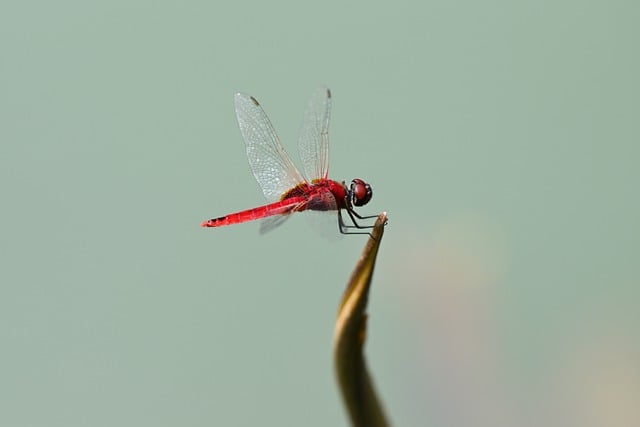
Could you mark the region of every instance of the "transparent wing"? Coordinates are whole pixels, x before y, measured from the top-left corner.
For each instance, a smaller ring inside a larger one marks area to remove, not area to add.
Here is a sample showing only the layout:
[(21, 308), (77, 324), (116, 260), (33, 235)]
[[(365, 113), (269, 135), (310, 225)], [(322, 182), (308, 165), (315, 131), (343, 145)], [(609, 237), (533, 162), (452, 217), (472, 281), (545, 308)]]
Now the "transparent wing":
[(335, 231), (338, 229), (338, 220), (337, 213), (338, 209), (336, 200), (334, 195), (326, 189), (321, 189), (306, 200), (294, 206), (286, 213), (265, 218), (261, 220), (260, 229), (261, 234), (267, 233), (281, 225), (289, 219), (293, 213), (304, 210), (304, 215), (313, 228), (317, 230), (323, 237), (333, 240), (338, 236), (343, 236)]
[(321, 178), (327, 178), (329, 165), (329, 149), (328, 132), (330, 116), (331, 102), (331, 91), (326, 87), (321, 85), (313, 94), (310, 99), (305, 112), (304, 118), (299, 137), (298, 147), (300, 156), (306, 177), (310, 180)]
[(334, 241), (344, 236), (339, 232), (338, 221), (338, 209), (336, 200), (333, 194), (329, 191), (324, 191), (316, 193), (309, 201), (308, 207), (314, 207), (317, 209), (309, 209), (304, 212), (304, 216), (313, 229), (315, 229), (321, 236), (330, 241)]
[(291, 214), (282, 214), (284, 215), (279, 215), (271, 217), (266, 218), (261, 221), (259, 230), (260, 234), (264, 234), (271, 231), (276, 228), (283, 224), (286, 220), (290, 218)]
[(247, 94), (239, 93), (235, 95), (235, 105), (237, 120), (246, 145), (246, 152), (250, 167), (268, 202), (278, 201), (284, 193), (305, 180), (297, 169), (284, 149), (269, 119), (256, 99)]
[(283, 224), (286, 220), (290, 218), (292, 213), (296, 212), (304, 208), (306, 201), (298, 204), (292, 207), (288, 212), (263, 219), (260, 224), (260, 234), (266, 233), (278, 227)]

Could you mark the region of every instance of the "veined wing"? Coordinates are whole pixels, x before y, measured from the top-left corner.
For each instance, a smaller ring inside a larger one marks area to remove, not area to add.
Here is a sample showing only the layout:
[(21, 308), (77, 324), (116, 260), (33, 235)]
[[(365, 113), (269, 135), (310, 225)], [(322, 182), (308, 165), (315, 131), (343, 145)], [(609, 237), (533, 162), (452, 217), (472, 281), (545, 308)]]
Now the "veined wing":
[(260, 224), (260, 234), (264, 234), (282, 225), (285, 221), (291, 217), (291, 214), (300, 210), (303, 210), (306, 204), (306, 200), (302, 202), (299, 202), (291, 206), (291, 209), (278, 215), (268, 217), (262, 220)]
[(335, 197), (328, 188), (325, 188), (314, 194), (307, 203), (307, 208), (303, 216), (313, 229), (321, 236), (331, 241), (337, 240), (344, 235), (337, 232), (337, 213), (338, 209)]
[(309, 101), (306, 109), (302, 126), (300, 132), (298, 144), (299, 153), (305, 174), (308, 180), (327, 178), (329, 166), (329, 149), (328, 132), (330, 116), (331, 102), (331, 92), (327, 87), (321, 86), (314, 92)]
[[(313, 218), (311, 222), (315, 227), (322, 228), (322, 234), (325, 234), (328, 229), (335, 228), (335, 216), (338, 208), (335, 197), (331, 191), (327, 188), (319, 187), (315, 187), (316, 190), (304, 196), (296, 197), (290, 199), (293, 203), (284, 210), (281, 214), (265, 218), (261, 221), (260, 232), (262, 234), (272, 230), (282, 224), (296, 212), (305, 211), (305, 216)], [(335, 229), (327, 235), (335, 235)], [(319, 227), (318, 224), (323, 224)]]
[(246, 152), (250, 167), (268, 202), (278, 201), (284, 193), (305, 181), (289, 157), (281, 143), (269, 119), (256, 99), (249, 95), (238, 92), (235, 96), (235, 106), (237, 119), (246, 147)]

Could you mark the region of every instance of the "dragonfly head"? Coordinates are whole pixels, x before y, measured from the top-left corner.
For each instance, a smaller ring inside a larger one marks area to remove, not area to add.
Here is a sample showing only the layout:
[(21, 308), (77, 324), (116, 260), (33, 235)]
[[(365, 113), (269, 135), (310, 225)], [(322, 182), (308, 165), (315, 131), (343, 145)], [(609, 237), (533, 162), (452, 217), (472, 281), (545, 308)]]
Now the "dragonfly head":
[(353, 206), (362, 206), (368, 203), (372, 197), (372, 191), (371, 186), (360, 179), (353, 179), (350, 186), (347, 197)]

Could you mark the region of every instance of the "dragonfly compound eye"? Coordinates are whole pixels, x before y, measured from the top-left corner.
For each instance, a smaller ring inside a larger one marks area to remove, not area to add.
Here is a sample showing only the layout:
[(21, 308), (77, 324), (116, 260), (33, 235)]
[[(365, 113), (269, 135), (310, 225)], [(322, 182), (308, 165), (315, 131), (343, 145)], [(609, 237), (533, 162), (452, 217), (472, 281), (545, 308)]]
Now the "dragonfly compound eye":
[(354, 206), (362, 206), (368, 203), (372, 197), (372, 190), (369, 184), (360, 179), (355, 179), (351, 181), (350, 191), (352, 200), (351, 201)]

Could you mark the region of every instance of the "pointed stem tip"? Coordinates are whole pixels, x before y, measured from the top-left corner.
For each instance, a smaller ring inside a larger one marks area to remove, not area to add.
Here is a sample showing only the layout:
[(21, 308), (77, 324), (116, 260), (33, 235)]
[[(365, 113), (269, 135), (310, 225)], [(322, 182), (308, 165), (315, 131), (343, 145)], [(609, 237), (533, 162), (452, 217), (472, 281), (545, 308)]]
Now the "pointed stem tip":
[(340, 304), (336, 321), (334, 336), (334, 348), (335, 370), (340, 390), (353, 426), (362, 426), (385, 427), (389, 425), (374, 389), (372, 380), (369, 375), (363, 353), (363, 348), (366, 336), (366, 310), (369, 291), (378, 250), (387, 220), (386, 211), (379, 215), (361, 256), (352, 274)]

